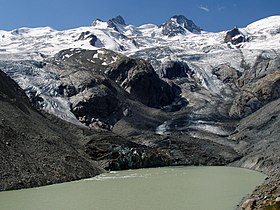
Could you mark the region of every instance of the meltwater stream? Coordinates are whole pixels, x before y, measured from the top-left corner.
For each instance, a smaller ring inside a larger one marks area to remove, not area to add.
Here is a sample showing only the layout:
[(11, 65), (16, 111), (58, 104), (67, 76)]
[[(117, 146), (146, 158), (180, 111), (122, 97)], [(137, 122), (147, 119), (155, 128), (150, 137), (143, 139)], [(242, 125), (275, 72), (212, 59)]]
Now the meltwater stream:
[(257, 172), (239, 168), (227, 167), (166, 167), (162, 168), (143, 169), (113, 172), (100, 175), (90, 179), (30, 189), (2, 192), (0, 194), (0, 208), (7, 210), (15, 209), (20, 210), (44, 209), (49, 210), (136, 210), (234, 210), (242, 198), (253, 191), (253, 189), (264, 181), (265, 175)]

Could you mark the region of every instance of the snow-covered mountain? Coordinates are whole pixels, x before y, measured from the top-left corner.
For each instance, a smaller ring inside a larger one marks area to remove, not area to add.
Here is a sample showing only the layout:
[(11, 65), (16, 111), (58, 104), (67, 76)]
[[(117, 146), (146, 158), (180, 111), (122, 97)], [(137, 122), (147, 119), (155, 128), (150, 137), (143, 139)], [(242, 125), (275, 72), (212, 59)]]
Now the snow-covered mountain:
[[(171, 17), (167, 22), (159, 26), (152, 24), (147, 24), (137, 27), (126, 23), (124, 19), (120, 16), (104, 21), (98, 19), (93, 22), (91, 26), (83, 27), (62, 31), (58, 31), (49, 27), (39, 28), (22, 28), (9, 31), (0, 31), (0, 68), (10, 75), (32, 97), (39, 97), (45, 110), (62, 118), (74, 123), (79, 123), (71, 111), (71, 104), (68, 97), (62, 96), (59, 89), (65, 80), (60, 72), (44, 68), (44, 63), (63, 49), (72, 49), (60, 54), (61, 61), (77, 56), (82, 50), (94, 50), (93, 57), (86, 57), (86, 64), (82, 61), (81, 65), (93, 65), (95, 69), (111, 69), (122, 59), (121, 54), (131, 57), (141, 58), (150, 62), (159, 76), (165, 80), (171, 80), (181, 88), (181, 96), (187, 100), (190, 106), (194, 106), (200, 101), (211, 101), (211, 96), (221, 97), (225, 100), (232, 100), (236, 87), (226, 84), (221, 78), (221, 73), (225, 78), (227, 69), (231, 69), (232, 76), (246, 75), (249, 70), (253, 72), (257, 65), (261, 66), (261, 70), (253, 75), (257, 77), (264, 76), (266, 72), (279, 67), (280, 41), (280, 16), (272, 16), (253, 23), (244, 28), (233, 28), (233, 30), (216, 33), (204, 31), (190, 20), (180, 15)], [(176, 81), (177, 75), (183, 75), (183, 79)], [(195, 90), (203, 87), (207, 93)], [(114, 51), (116, 53), (109, 53), (102, 48)], [(28, 62), (22, 60), (37, 60)], [(262, 62), (266, 61), (265, 66)]]
[[(229, 49), (228, 45), (225, 41), (226, 32), (213, 33), (203, 31), (190, 20), (182, 16), (174, 16), (165, 23), (160, 26), (152, 24), (146, 24), (138, 27), (126, 24), (122, 17), (119, 16), (106, 22), (99, 20), (95, 20), (91, 26), (78, 28), (62, 31), (58, 31), (49, 27), (39, 28), (21, 28), (10, 31), (0, 31), (0, 51), (1, 59), (14, 55), (14, 58), (37, 57), (51, 56), (63, 49), (72, 48), (78, 48), (94, 50), (100, 48), (104, 48), (119, 52), (126, 54), (130, 54), (139, 50), (155, 47), (171, 46), (174, 48), (183, 50), (189, 54), (214, 52)], [(279, 48), (279, 44), (280, 37), (279, 28), (280, 16), (273, 16), (255, 22), (239, 30), (247, 36), (247, 41), (240, 46), (244, 49), (272, 49)]]

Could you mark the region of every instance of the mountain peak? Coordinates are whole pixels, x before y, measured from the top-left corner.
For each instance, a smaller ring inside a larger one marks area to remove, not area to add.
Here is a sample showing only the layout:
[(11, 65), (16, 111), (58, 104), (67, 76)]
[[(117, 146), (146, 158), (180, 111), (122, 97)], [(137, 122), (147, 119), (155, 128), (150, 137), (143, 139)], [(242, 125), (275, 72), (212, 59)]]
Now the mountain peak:
[(92, 23), (91, 26), (96, 26), (100, 23), (102, 23), (104, 22), (100, 19), (99, 18), (95, 19)]
[(188, 19), (183, 15), (175, 15), (170, 18), (171, 19), (177, 19), (177, 21), (189, 21), (189, 19)]
[[(117, 29), (117, 25), (119, 25), (126, 26), (127, 24), (125, 22), (124, 18), (121, 16), (119, 15), (115, 17), (110, 19), (107, 21), (108, 27), (112, 28), (116, 30), (119, 30)], [(96, 26), (99, 25), (97, 24), (101, 22), (102, 23), (107, 23), (105, 22), (100, 19), (95, 19), (97, 20), (93, 21), (92, 26)]]
[(122, 25), (126, 25), (124, 18), (121, 16), (119, 15), (109, 20), (110, 22), (110, 20), (115, 23)]
[(162, 28), (162, 32), (163, 34), (171, 37), (180, 34), (185, 34), (188, 32), (199, 34), (200, 34), (202, 29), (196, 25), (193, 21), (188, 19), (183, 15), (174, 15), (165, 23), (161, 26)]
[(119, 31), (119, 25), (123, 26), (127, 26), (126, 25), (125, 21), (122, 16), (118, 15), (120, 16), (118, 16), (114, 18), (110, 19), (107, 21), (108, 27), (112, 28), (117, 31)]

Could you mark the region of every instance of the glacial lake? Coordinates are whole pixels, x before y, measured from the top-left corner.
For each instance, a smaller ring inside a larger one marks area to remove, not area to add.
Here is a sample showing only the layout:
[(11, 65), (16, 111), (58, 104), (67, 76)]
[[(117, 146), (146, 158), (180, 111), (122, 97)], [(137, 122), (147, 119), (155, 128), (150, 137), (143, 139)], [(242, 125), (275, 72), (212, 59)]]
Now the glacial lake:
[(149, 210), (234, 210), (243, 197), (252, 192), (255, 187), (263, 182), (266, 176), (257, 172), (245, 169), (230, 167), (164, 167), (158, 168), (133, 170), (113, 172), (100, 175), (90, 179), (36, 188), (4, 192), (0, 192), (0, 209), (7, 210), (45, 210)]

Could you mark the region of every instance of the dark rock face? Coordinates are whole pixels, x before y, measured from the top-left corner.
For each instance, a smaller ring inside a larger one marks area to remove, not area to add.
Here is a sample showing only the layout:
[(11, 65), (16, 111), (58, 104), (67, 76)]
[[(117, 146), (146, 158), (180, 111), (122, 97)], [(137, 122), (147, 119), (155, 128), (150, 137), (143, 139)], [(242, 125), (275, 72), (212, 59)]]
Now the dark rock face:
[(160, 73), (163, 78), (172, 79), (180, 78), (184, 78), (184, 77), (188, 78), (192, 77), (194, 72), (192, 71), (186, 63), (178, 61), (171, 61), (167, 63), (166, 62), (165, 66)]
[(66, 84), (61, 84), (59, 88), (59, 92), (60, 94), (65, 96), (67, 97), (71, 97), (79, 93), (78, 92), (78, 91), (75, 86), (68, 84), (70, 85)]
[(238, 166), (245, 167), (256, 170), (261, 171), (273, 177), (276, 174), (280, 175), (279, 173), (280, 169), (279, 161), (280, 153), (279, 148), (280, 144), (279, 140), (280, 124), (280, 99), (278, 99), (268, 103), (258, 110), (250, 115), (241, 120), (234, 133), (228, 138), (237, 143), (235, 147), (238, 152), (243, 156), (240, 160), (236, 161), (233, 165)]
[(97, 37), (94, 35), (92, 34), (87, 38), (91, 39), (89, 41), (92, 46), (95, 46), (96, 40), (97, 42)]
[(122, 25), (126, 25), (124, 18), (122, 16), (118, 16), (116, 17), (111, 19), (112, 21), (112, 22)]
[(162, 34), (170, 37), (175, 36), (179, 34), (183, 34), (182, 35), (186, 34), (186, 30), (190, 32), (198, 34), (201, 33), (201, 28), (196, 25), (195, 25), (193, 21), (186, 18), (185, 16), (181, 15), (178, 15), (171, 17), (171, 19), (162, 25)]
[(8, 102), (15, 106), (21, 110), (27, 110), (27, 106), (28, 106), (32, 105), (30, 104), (28, 98), (25, 94), (24, 92), (11, 78), (1, 71), (0, 72), (0, 98), (2, 103), (4, 102)]
[[(128, 24), (126, 24), (124, 19), (123, 17), (119, 15), (119, 16), (113, 18), (108, 20), (107, 23), (109, 28), (111, 28), (118, 32), (120, 32), (118, 28), (118, 25), (122, 26), (126, 26)], [(99, 19), (95, 19), (97, 20), (93, 21), (92, 26), (96, 26), (98, 23), (99, 22), (103, 22), (103, 21)]]
[(243, 87), (241, 92), (236, 96), (233, 102), (233, 104), (230, 110), (230, 115), (236, 117), (244, 117), (254, 112), (266, 104), (270, 102), (279, 98), (280, 96), (280, 72), (279, 70), (275, 72), (270, 74), (269, 74), (255, 82), (251, 83), (248, 84)]
[(107, 23), (109, 28), (113, 28), (115, 30), (119, 32), (118, 28), (117, 27), (113, 21), (112, 20), (108, 20)]
[(85, 40), (87, 35), (91, 34), (90, 33), (89, 31), (85, 31), (87, 32), (82, 32), (79, 37), (78, 40)]
[(93, 46), (95, 46), (96, 40), (97, 42), (97, 37), (93, 34), (92, 34), (88, 31), (84, 32), (82, 32), (79, 37), (78, 40), (86, 40), (88, 39), (90, 44)]
[(119, 32), (117, 25), (119, 25), (117, 24), (121, 25), (125, 26), (126, 24), (124, 19), (122, 18), (124, 17), (118, 16), (116, 17), (111, 19), (107, 21), (108, 27), (112, 28), (117, 31)]
[[(63, 97), (68, 97), (71, 104), (71, 111), (80, 122), (90, 127), (100, 127), (108, 130), (113, 125), (120, 119), (123, 117), (123, 111), (125, 108), (125, 104), (126, 92), (113, 81), (104, 74), (106, 70), (106, 66), (102, 65), (105, 60), (95, 58), (95, 61), (90, 62), (96, 52), (97, 51), (75, 50), (69, 51), (68, 49), (57, 54), (55, 59), (50, 62), (47, 67), (51, 71), (54, 69), (59, 68), (59, 70), (54, 72), (67, 76), (62, 76), (62, 83), (59, 87), (59, 92)], [(64, 57), (71, 53), (71, 58)], [(112, 61), (106, 57), (107, 63)], [(105, 56), (103, 53), (99, 55)], [(57, 64), (59, 61), (59, 67)]]
[(237, 27), (235, 27), (235, 28), (227, 32), (224, 42), (227, 43), (229, 42), (233, 44), (233, 45), (237, 45), (247, 41), (247, 40), (244, 34), (243, 35)]
[(227, 64), (222, 64), (216, 67), (217, 68), (212, 69), (212, 74), (219, 80), (223, 83), (223, 85), (221, 89), (221, 93), (225, 96), (232, 98), (239, 92), (239, 80), (241, 76), (242, 78), (242, 72), (232, 67)]
[(107, 74), (112, 79), (116, 81), (131, 94), (132, 97), (146, 105), (152, 107), (159, 107), (171, 104), (176, 96), (174, 88), (167, 83), (160, 79), (150, 64), (143, 60), (136, 60), (132, 59), (124, 58), (115, 63), (115, 64)]
[[(161, 80), (149, 63), (140, 59), (132, 59), (108, 50), (102, 50), (100, 57), (93, 59), (94, 55), (97, 51), (77, 50), (72, 50), (71, 52), (66, 50), (57, 54), (57, 58), (60, 63), (62, 58), (65, 66), (62, 71), (69, 72), (72, 79), (64, 82), (61, 92), (66, 96), (71, 97), (72, 109), (77, 118), (86, 119), (87, 125), (93, 120), (97, 118), (112, 125), (122, 117), (122, 111), (125, 110), (125, 101), (129, 94), (130, 98), (138, 101), (150, 107), (160, 108), (171, 104), (180, 93), (180, 88), (174, 85)], [(72, 66), (83, 66), (92, 70), (79, 69), (79, 72)], [(71, 53), (71, 59), (66, 56)], [(106, 62), (111, 65), (102, 65)], [(95, 103), (99, 106), (90, 105)], [(75, 80), (76, 85), (72, 85)], [(67, 67), (71, 62), (71, 66)], [(104, 118), (107, 116), (107, 120)], [(111, 120), (115, 117), (115, 120)]]
[(138, 73), (132, 76), (130, 81), (126, 84), (128, 88), (129, 86), (131, 95), (144, 104), (148, 106), (157, 108), (171, 104), (172, 102), (175, 98), (175, 92), (171, 86), (159, 79), (155, 73), (149, 72), (151, 73), (146, 73), (142, 75)]
[(223, 64), (217, 67), (212, 70), (212, 74), (214, 75), (225, 84), (230, 83), (236, 83), (238, 79), (242, 76), (242, 73), (239, 71), (225, 64)]
[(122, 111), (121, 102), (111, 90), (104, 85), (100, 84), (87, 90), (81, 93), (85, 95), (83, 100), (79, 100), (79, 94), (72, 98), (72, 102), (73, 100), (72, 107), (72, 111), (79, 120), (83, 123), (88, 126), (91, 124), (100, 120), (108, 125), (112, 125), (116, 123), (116, 121), (122, 117)]

